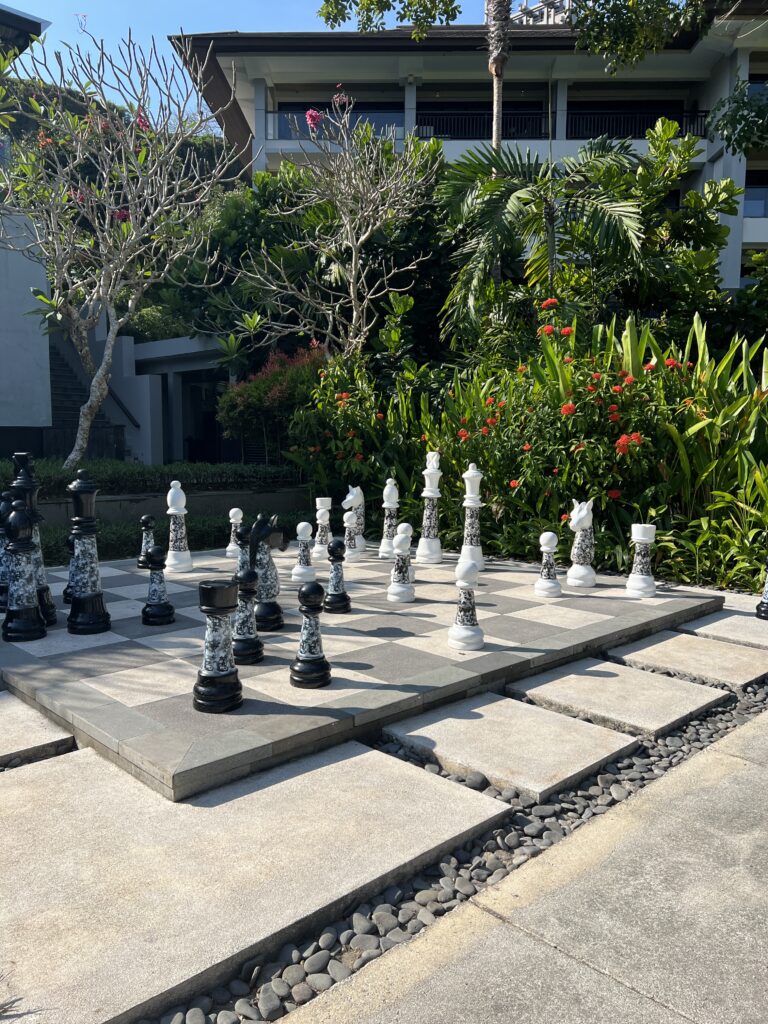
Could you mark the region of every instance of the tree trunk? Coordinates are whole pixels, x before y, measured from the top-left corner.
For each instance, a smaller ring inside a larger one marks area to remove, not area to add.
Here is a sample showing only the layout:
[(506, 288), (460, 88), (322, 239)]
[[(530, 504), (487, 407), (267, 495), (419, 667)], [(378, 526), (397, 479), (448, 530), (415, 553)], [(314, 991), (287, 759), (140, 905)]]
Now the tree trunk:
[(78, 427), (73, 448), (63, 464), (64, 469), (76, 469), (84, 457), (89, 440), (92, 423), (100, 409), (108, 392), (113, 353), (118, 328), (114, 321), (114, 317), (108, 314), (108, 331), (103, 354), (100, 364), (92, 378), (88, 398), (80, 410)]
[(492, 128), (492, 148), (496, 151), (501, 150), (502, 136), (503, 88), (504, 62), (500, 62), (498, 70), (493, 72), (493, 105)]

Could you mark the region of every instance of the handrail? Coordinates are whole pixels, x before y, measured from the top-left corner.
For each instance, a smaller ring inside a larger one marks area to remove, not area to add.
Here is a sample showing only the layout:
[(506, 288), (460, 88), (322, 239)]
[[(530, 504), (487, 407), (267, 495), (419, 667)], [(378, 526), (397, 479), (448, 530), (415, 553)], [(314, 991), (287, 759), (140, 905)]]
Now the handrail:
[(126, 417), (134, 428), (140, 429), (141, 425), (140, 423), (133, 415), (120, 398), (115, 392), (112, 387), (108, 385), (108, 395)]

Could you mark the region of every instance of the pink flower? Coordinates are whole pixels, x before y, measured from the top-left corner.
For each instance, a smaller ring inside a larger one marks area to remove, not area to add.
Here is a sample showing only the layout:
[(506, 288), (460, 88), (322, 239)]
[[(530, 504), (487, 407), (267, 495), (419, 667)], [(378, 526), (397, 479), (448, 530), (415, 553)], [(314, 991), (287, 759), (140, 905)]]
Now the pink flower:
[(305, 116), (308, 127), (311, 132), (316, 132), (323, 121), (324, 116), (322, 112), (310, 107), (306, 112)]

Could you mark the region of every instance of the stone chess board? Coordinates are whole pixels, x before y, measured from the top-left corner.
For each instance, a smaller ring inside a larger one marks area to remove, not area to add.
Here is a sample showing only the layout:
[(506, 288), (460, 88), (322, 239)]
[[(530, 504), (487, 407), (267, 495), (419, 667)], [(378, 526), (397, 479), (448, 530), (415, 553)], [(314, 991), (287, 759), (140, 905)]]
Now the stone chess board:
[[(569, 591), (562, 573), (563, 598), (545, 601), (533, 592), (538, 566), (489, 559), (477, 590), (477, 615), (486, 637), (483, 650), (459, 653), (448, 646), (448, 630), (456, 615), (455, 555), (446, 554), (442, 565), (416, 565), (416, 602), (392, 605), (385, 595), (392, 563), (378, 560), (375, 548), (361, 561), (344, 565), (353, 610), (347, 614), (321, 616), (323, 646), (332, 668), (332, 684), (316, 691), (291, 687), (288, 668), (296, 653), (301, 621), (297, 605), (297, 586), (289, 577), (296, 558), (295, 546), (274, 554), (280, 577), (285, 628), (262, 635), (266, 655), (259, 665), (239, 667), (245, 698), (241, 709), (220, 716), (194, 711), (191, 692), (201, 662), (205, 620), (198, 607), (197, 583), (232, 576), (236, 563), (221, 553), (194, 553), (194, 571), (167, 576), (169, 598), (176, 608), (175, 624), (153, 628), (140, 623), (149, 576), (131, 561), (101, 564), (101, 580), (113, 626), (108, 633), (75, 637), (66, 631), (67, 608), (61, 600), (67, 570), (49, 570), (50, 587), (59, 610), (59, 621), (45, 639), (23, 644), (0, 644), (0, 669), (6, 686), (73, 732), (79, 744), (91, 746), (168, 798), (176, 801), (308, 752), (351, 739), (375, 735), (382, 724), (486, 689), (502, 693), (509, 682), (581, 656), (601, 654), (608, 648), (720, 610), (723, 598), (661, 588), (652, 600), (627, 596), (622, 577), (601, 577), (591, 591)], [(317, 565), (319, 582), (327, 582), (327, 565)]]

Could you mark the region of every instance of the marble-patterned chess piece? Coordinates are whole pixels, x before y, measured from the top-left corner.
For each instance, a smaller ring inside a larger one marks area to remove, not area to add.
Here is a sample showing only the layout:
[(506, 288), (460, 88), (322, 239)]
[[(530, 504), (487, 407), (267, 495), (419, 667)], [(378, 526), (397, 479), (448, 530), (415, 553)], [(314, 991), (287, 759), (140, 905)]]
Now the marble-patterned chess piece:
[(111, 619), (105, 607), (100, 575), (96, 533), (95, 503), (98, 490), (96, 484), (89, 480), (86, 470), (77, 470), (76, 480), (66, 488), (72, 498), (74, 515), (71, 521), (75, 547), (69, 578), (72, 598), (67, 624), (68, 632), (77, 635), (90, 635), (108, 631), (111, 627)]
[[(365, 529), (365, 503), (363, 491), (360, 487), (350, 487), (347, 496), (342, 502), (342, 508), (348, 511), (353, 511), (355, 515), (355, 541), (356, 559), (365, 554), (366, 544), (364, 533)], [(347, 558), (351, 561), (349, 544), (347, 544), (348, 551)]]
[(280, 591), (280, 584), (278, 572), (271, 554), (270, 542), (273, 535), (278, 529), (278, 515), (269, 518), (263, 512), (257, 518), (252, 530), (252, 542), (255, 551), (253, 565), (258, 575), (257, 590), (257, 604), (255, 612), (257, 628), (264, 633), (281, 629), (284, 624), (282, 609), (276, 599)]
[(439, 467), (440, 456), (438, 452), (428, 452), (426, 457), (427, 463), (423, 473), (425, 484), (422, 494), (424, 501), (422, 531), (417, 547), (415, 559), (417, 564), (439, 564), (442, 560), (442, 549), (438, 529), (439, 519), (438, 502), (441, 495), (439, 488), (439, 483), (442, 473)]
[(554, 557), (558, 544), (558, 536), (552, 532), (545, 532), (540, 535), (539, 541), (542, 554), (541, 568), (539, 577), (534, 585), (534, 591), (538, 597), (555, 598), (562, 596), (561, 586), (557, 577), (556, 567)]
[(34, 476), (34, 465), (31, 453), (14, 453), (12, 458), (17, 475), (11, 485), (12, 492), (24, 501), (29, 511), (33, 527), (32, 541), (34, 546), (33, 561), (38, 599), (42, 616), (47, 626), (55, 626), (57, 619), (56, 607), (50, 592), (42, 552), (41, 539), (39, 525), (44, 520), (38, 509), (38, 494), (41, 486)]
[(460, 558), (469, 559), (477, 566), (478, 571), (484, 571), (485, 565), (481, 544), (480, 529), (480, 509), (484, 506), (479, 493), (480, 484), (483, 478), (483, 474), (473, 462), (462, 476), (465, 484), (465, 497), (463, 503), (465, 517), (463, 543), (460, 553)]
[(405, 533), (397, 533), (393, 542), (395, 553), (395, 563), (391, 573), (391, 581), (387, 591), (387, 601), (394, 603), (409, 603), (415, 601), (415, 589), (409, 575), (410, 549), (410, 539)]
[(413, 528), (411, 524), (407, 523), (402, 523), (398, 525), (396, 532), (396, 538), (401, 535), (406, 537), (408, 542), (407, 553), (407, 560), (409, 581), (414, 584), (416, 577), (416, 569), (412, 559), (411, 553), (413, 533)]
[(237, 559), (240, 551), (236, 535), (238, 527), (240, 527), (243, 521), (243, 510), (239, 508), (233, 508), (229, 510), (230, 536), (229, 542), (225, 550), (225, 556), (229, 558)]
[(755, 616), (762, 620), (768, 620), (768, 556), (765, 563), (766, 569), (764, 582), (760, 601), (756, 606)]
[(167, 495), (169, 523), (169, 549), (166, 561), (166, 572), (170, 574), (184, 573), (193, 570), (193, 561), (189, 550), (185, 518), (187, 514), (186, 501), (186, 496), (179, 481), (173, 480)]
[(254, 527), (249, 527), (244, 524), (242, 524), (237, 527), (235, 534), (235, 540), (238, 550), (236, 575), (243, 573), (252, 567), (251, 560), (251, 544)]
[(328, 587), (324, 599), (323, 608), (326, 612), (335, 613), (348, 613), (351, 609), (351, 602), (346, 590), (343, 569), (343, 563), (345, 559), (346, 547), (341, 539), (333, 539), (328, 546), (328, 558), (330, 565)]
[(5, 523), (12, 510), (14, 496), (12, 492), (6, 490), (0, 498), (0, 612), (4, 613), (7, 609), (9, 582), (8, 556), (6, 552), (7, 539), (5, 529)]
[(16, 499), (13, 503), (5, 524), (7, 543), (9, 586), (7, 608), (2, 627), (2, 638), (9, 642), (26, 642), (45, 638), (47, 631), (38, 601), (34, 563), (33, 522), (24, 500)]
[(238, 605), (233, 622), (233, 647), (235, 664), (251, 665), (261, 662), (264, 656), (263, 644), (258, 635), (255, 614), (258, 575), (254, 569), (249, 567), (236, 575), (235, 580), (238, 585)]
[(382, 539), (379, 547), (378, 558), (390, 560), (394, 557), (393, 541), (396, 533), (399, 505), (399, 493), (394, 478), (388, 478), (384, 487), (382, 507), (384, 514)]
[(596, 573), (591, 563), (594, 557), (593, 501), (580, 502), (573, 498), (573, 507), (570, 514), (569, 527), (576, 535), (570, 552), (572, 564), (568, 570), (566, 579), (569, 586), (582, 589), (593, 588), (596, 584)]
[(332, 497), (317, 497), (315, 501), (316, 507), (316, 528), (314, 544), (312, 551), (312, 557), (316, 559), (324, 557), (327, 551), (327, 546), (333, 538), (330, 531), (330, 514), (332, 506)]
[(296, 563), (292, 569), (291, 574), (291, 581), (301, 583), (314, 582), (317, 576), (316, 571), (311, 562), (312, 525), (307, 522), (298, 523), (297, 530), (298, 551)]
[(346, 552), (346, 560), (350, 562), (360, 561), (362, 554), (358, 546), (357, 519), (355, 510), (351, 510), (345, 512), (343, 517), (344, 531), (344, 541)]
[(199, 583), (199, 606), (206, 618), (203, 661), (193, 688), (193, 705), (196, 710), (209, 713), (224, 713), (238, 708), (243, 703), (242, 688), (234, 659), (231, 615), (236, 611), (238, 600), (238, 585), (235, 581), (212, 580)]
[(142, 532), (142, 538), (140, 554), (137, 559), (137, 568), (145, 569), (149, 568), (148, 553), (151, 548), (155, 546), (154, 534), (154, 530), (156, 523), (155, 517), (149, 513), (140, 518), (140, 525)]
[(626, 581), (626, 590), (628, 594), (642, 598), (653, 597), (656, 592), (656, 584), (652, 573), (651, 558), (651, 546), (655, 540), (656, 526), (647, 524), (633, 524), (631, 530), (631, 539), (635, 549), (632, 569)]
[(298, 591), (299, 609), (303, 618), (297, 655), (290, 667), (290, 682), (292, 686), (300, 688), (321, 688), (331, 683), (331, 669), (323, 651), (319, 617), (323, 608), (324, 594), (323, 586), (316, 582), (302, 584)]
[(70, 533), (67, 538), (66, 544), (69, 555), (68, 572), (68, 581), (62, 593), (62, 599), (64, 604), (71, 605), (72, 601), (72, 585), (73, 571), (75, 564), (75, 543), (76, 539), (74, 534)]
[(147, 552), (146, 556), (149, 573), (149, 581), (147, 599), (141, 614), (143, 624), (150, 626), (164, 626), (175, 622), (175, 610), (168, 597), (164, 573), (165, 567), (165, 554), (162, 547), (154, 544)]
[(478, 579), (478, 570), (474, 562), (468, 559), (460, 559), (456, 567), (455, 574), (458, 597), (455, 621), (448, 631), (448, 645), (458, 651), (471, 651), (483, 649), (484, 644), (483, 630), (478, 624), (475, 601), (475, 590)]

